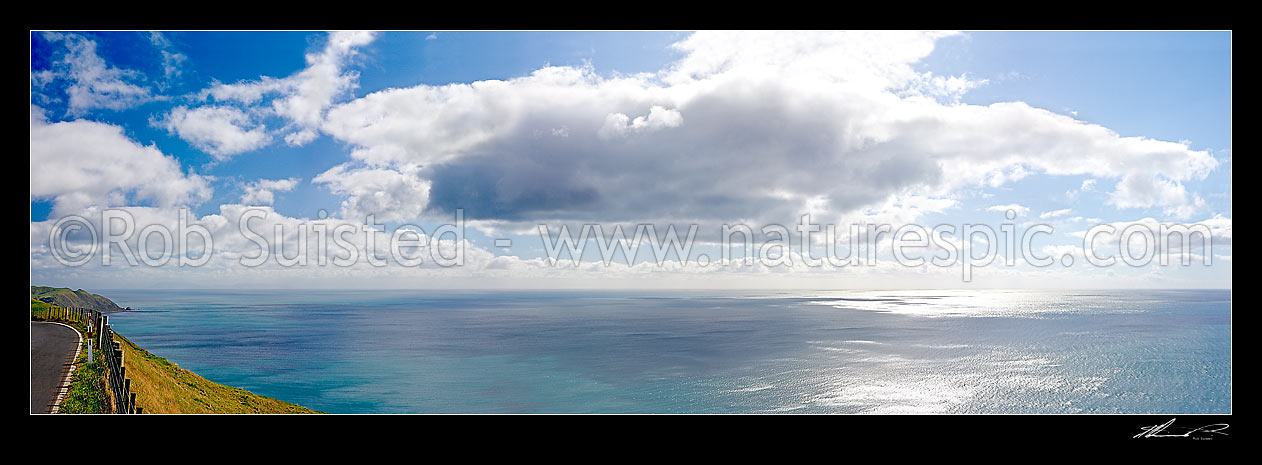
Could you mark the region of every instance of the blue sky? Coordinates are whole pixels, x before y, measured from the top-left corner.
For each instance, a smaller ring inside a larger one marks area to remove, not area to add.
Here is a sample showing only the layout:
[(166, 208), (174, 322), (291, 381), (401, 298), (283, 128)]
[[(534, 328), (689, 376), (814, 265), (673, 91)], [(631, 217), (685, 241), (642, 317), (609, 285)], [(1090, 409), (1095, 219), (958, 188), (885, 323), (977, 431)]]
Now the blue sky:
[[(295, 218), (315, 218), (319, 210), (346, 217), (371, 193), (351, 183), (351, 173), (401, 174), (429, 184), (429, 204), (418, 206), (424, 213), (397, 216), (387, 223), (413, 222), (430, 228), (448, 218), (440, 192), (482, 193), (511, 186), (519, 196), (506, 201), (511, 214), (480, 217), (487, 223), (467, 233), (474, 244), (487, 247), (496, 234), (516, 240), (512, 254), (523, 258), (540, 256), (539, 240), (519, 231), (533, 221), (661, 221), (671, 210), (662, 206), (689, 190), (672, 190), (627, 207), (591, 183), (616, 183), (618, 163), (603, 165), (603, 172), (557, 168), (590, 156), (586, 148), (536, 148), (565, 152), (543, 168), (559, 177), (543, 182), (551, 192), (502, 170), (527, 170), (547, 154), (499, 154), (529, 140), (494, 133), (473, 146), (458, 140), (424, 141), (424, 147), (453, 147), (443, 154), (375, 157), (413, 141), (405, 129), (382, 127), (383, 142), (363, 140), (376, 126), (357, 127), (375, 92), (431, 91), (434, 108), (380, 110), (377, 120), (416, 110), (417, 132), (439, 123), (495, 132), (504, 126), (487, 116), (452, 107), (463, 96), (443, 86), (493, 80), (510, 82), (505, 99), (526, 102), (512, 125), (555, 124), (553, 135), (575, 129), (573, 113), (554, 112), (531, 90), (546, 85), (550, 93), (589, 84), (534, 83), (524, 79), (543, 69), (585, 70), (595, 76), (599, 93), (627, 76), (648, 90), (644, 101), (677, 101), (683, 124), (663, 119), (666, 129), (692, 128), (687, 97), (661, 96), (707, 79), (721, 84), (747, 75), (753, 83), (760, 67), (778, 52), (749, 47), (732, 50), (684, 32), (486, 32), (424, 31), (379, 33), (336, 52), (325, 32), (164, 32), (138, 32), (31, 33), (32, 105), (42, 110), (50, 122), (93, 121), (117, 127), (135, 144), (154, 147), (176, 161), (183, 174), (200, 176), (208, 188), (197, 201), (185, 202), (197, 216), (220, 214), (221, 205), (240, 203), (247, 184), (261, 180), (297, 179), (290, 190), (275, 190), (272, 205), (278, 213)], [(902, 186), (878, 197), (841, 201), (835, 187), (800, 188), (788, 177), (773, 182), (807, 198), (816, 193), (833, 201), (832, 214), (878, 209), (885, 197), (950, 199), (950, 207), (916, 210), (916, 221), (927, 223), (999, 222), (1003, 215), (989, 207), (1016, 203), (1029, 209), (1027, 220), (1055, 210), (1071, 210), (1057, 217), (1116, 222), (1143, 220), (1192, 222), (1218, 217), (1231, 218), (1231, 36), (1229, 32), (971, 32), (923, 40), (933, 48), (926, 56), (880, 66), (904, 66), (923, 77), (955, 77), (965, 88), (942, 90), (930, 82), (898, 77), (901, 90), (863, 88), (854, 95), (924, 96), (946, 109), (1016, 102), (1113, 131), (1121, 138), (1137, 137), (1184, 144), (1189, 152), (1207, 152), (1213, 166), (1194, 176), (1161, 166), (1137, 175), (1132, 167), (1053, 175), (1054, 155), (1012, 165), (1029, 172), (1007, 182), (941, 181), (932, 176), (922, 185), (902, 175), (891, 178)], [(204, 96), (217, 85), (261, 88), (269, 79), (282, 80), (314, 68), (306, 56), (329, 55), (342, 86), (315, 110), (320, 122), (303, 124), (298, 116), (272, 110), (270, 104), (303, 93), (295, 86), (250, 102)], [(168, 124), (178, 106), (190, 110), (220, 106), (242, 112), (239, 127), (267, 133), (266, 141), (226, 155), (208, 152), (206, 142)], [(69, 47), (88, 42), (117, 79), (147, 90), (133, 102), (72, 106), (67, 92), (84, 78), (72, 76)], [(55, 221), (65, 190), (33, 190), (31, 223)], [(122, 188), (118, 206), (161, 206), (162, 197), (139, 195), (143, 187)], [(826, 71), (831, 82), (861, 82), (845, 65)], [(476, 160), (532, 160), (515, 168), (487, 169)], [(637, 97), (612, 97), (607, 114), (638, 115), (621, 109)], [(1230, 263), (1198, 275), (1207, 280), (1231, 280)], [(1129, 172), (1142, 184), (1150, 174), (1159, 187), (1120, 188)], [(669, 70), (701, 65), (702, 77), (671, 77)], [(780, 161), (811, 151), (790, 142)], [(487, 97), (477, 111), (495, 112), (495, 97)], [(307, 131), (311, 138), (295, 145), (282, 140)], [(704, 67), (727, 52), (727, 61), (713, 70)], [(1058, 230), (1067, 244), (1078, 226)], [(746, 208), (760, 213), (761, 199), (753, 199)], [(893, 56), (903, 50), (889, 44), (890, 51), (876, 56)], [(1118, 166), (1145, 160), (1141, 152)], [(680, 220), (697, 216), (680, 206)], [(32, 172), (43, 166), (32, 151)], [(653, 120), (646, 102), (638, 114)], [(902, 152), (882, 152), (881, 156), (900, 159)], [(644, 142), (645, 150), (671, 141)], [(726, 201), (746, 197), (716, 193)], [(442, 112), (433, 123), (426, 111)], [(751, 216), (735, 209), (733, 219)], [(800, 62), (818, 58), (804, 52)], [(712, 185), (695, 191), (718, 192)], [(556, 199), (570, 199), (572, 210)], [(1023, 151), (1020, 139), (1009, 144)]]

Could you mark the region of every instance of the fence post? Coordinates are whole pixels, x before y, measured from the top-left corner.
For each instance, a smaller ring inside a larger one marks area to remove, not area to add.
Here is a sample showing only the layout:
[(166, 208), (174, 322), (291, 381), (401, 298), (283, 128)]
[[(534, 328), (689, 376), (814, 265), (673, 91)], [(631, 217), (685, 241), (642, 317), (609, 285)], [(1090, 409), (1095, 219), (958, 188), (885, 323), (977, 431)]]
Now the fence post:
[[(95, 324), (97, 332), (97, 345), (102, 352), (102, 361), (105, 365), (108, 375), (108, 384), (115, 400), (114, 405), (114, 413), (121, 414), (135, 414), (142, 413), (143, 409), (136, 406), (136, 393), (131, 392), (131, 379), (126, 377), (125, 357), (120, 341), (114, 339), (114, 334), (109, 322), (107, 315), (95, 310), (83, 308), (75, 310), (88, 319), (89, 328)], [(90, 339), (88, 350), (92, 350)]]

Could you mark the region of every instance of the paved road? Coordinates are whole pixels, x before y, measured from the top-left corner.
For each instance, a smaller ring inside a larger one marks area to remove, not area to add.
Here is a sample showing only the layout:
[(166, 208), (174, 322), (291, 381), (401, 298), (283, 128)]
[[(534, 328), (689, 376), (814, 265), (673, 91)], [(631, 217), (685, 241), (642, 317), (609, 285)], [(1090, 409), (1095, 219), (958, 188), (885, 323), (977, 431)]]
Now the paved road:
[(79, 342), (78, 331), (61, 325), (44, 322), (31, 322), (31, 413), (49, 413), (55, 401), (62, 383), (71, 364)]

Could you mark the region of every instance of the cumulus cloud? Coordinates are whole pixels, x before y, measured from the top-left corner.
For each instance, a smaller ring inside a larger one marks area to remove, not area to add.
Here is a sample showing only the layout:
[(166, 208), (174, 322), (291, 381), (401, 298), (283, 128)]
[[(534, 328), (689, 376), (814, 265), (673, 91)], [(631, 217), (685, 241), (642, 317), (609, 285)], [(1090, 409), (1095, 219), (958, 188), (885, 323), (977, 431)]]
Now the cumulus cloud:
[(647, 116), (638, 116), (633, 119), (622, 113), (611, 113), (606, 117), (604, 125), (598, 131), (597, 135), (603, 139), (622, 137), (637, 133), (652, 131), (667, 128), (679, 127), (682, 123), (682, 117), (677, 109), (666, 109), (660, 106), (653, 106)]
[(121, 127), (111, 124), (82, 120), (49, 123), (41, 108), (32, 105), (30, 123), (30, 194), (32, 199), (53, 199), (55, 213), (63, 214), (79, 211), (90, 206), (124, 205), (132, 202), (147, 201), (159, 206), (194, 204), (208, 199), (211, 192), (207, 178), (193, 173), (184, 174), (177, 160), (153, 146), (144, 146), (128, 138)]
[(225, 106), (206, 106), (190, 109), (185, 106), (178, 106), (170, 111), (163, 119), (152, 121), (152, 124), (177, 135), (182, 139), (219, 160), (225, 160), (236, 154), (260, 148), (266, 145), (270, 138), (263, 126), (255, 126), (250, 116), (238, 108)]
[(374, 215), (378, 221), (404, 220), (418, 218), (428, 202), (430, 182), (419, 176), (419, 168), (415, 165), (407, 165), (396, 168), (384, 168), (358, 167), (343, 163), (315, 177), (312, 183), (323, 184), (333, 193), (348, 197), (342, 204), (341, 218), (364, 220), (369, 215)]
[(674, 84), (687, 83), (719, 78), (747, 79), (786, 76), (797, 76), (843, 84), (851, 90), (866, 91), (901, 90), (925, 77), (908, 65), (930, 55), (936, 39), (957, 34), (949, 32), (894, 31), (890, 32), (850, 31), (789, 32), (785, 31), (723, 31), (694, 33), (671, 47), (686, 54), (666, 71), (664, 81)]
[(332, 105), (335, 99), (346, 94), (357, 85), (358, 73), (344, 69), (347, 63), (355, 54), (357, 48), (369, 44), (375, 37), (375, 33), (362, 31), (337, 31), (329, 33), (325, 46), (320, 50), (306, 55), (307, 68), (285, 78), (261, 77), (257, 80), (227, 84), (217, 82), (199, 94), (202, 99), (213, 98), (216, 102), (256, 105), (270, 98), (269, 112), (282, 118), (286, 123), (284, 141), (291, 146), (301, 146), (316, 138), (326, 110)]
[(278, 113), (304, 129), (315, 128), (320, 124), (323, 118), (323, 111), (332, 104), (333, 98), (352, 89), (359, 74), (352, 72), (343, 72), (343, 65), (355, 48), (370, 43), (374, 38), (374, 33), (361, 31), (340, 31), (329, 34), (327, 46), (319, 53), (306, 55), (308, 67), (293, 77), (295, 93), (272, 103)]
[[(1218, 164), (1210, 154), (1180, 143), (1121, 136), (1109, 129), (1017, 102), (982, 106), (943, 102), (941, 89), (962, 91), (976, 84), (917, 72), (913, 65), (933, 51), (934, 41), (946, 33), (870, 32), (852, 33), (700, 32), (674, 45), (687, 55), (657, 74), (605, 78), (588, 68), (546, 67), (519, 78), (437, 86), (421, 85), (377, 92), (329, 109), (322, 130), (353, 146), (352, 158), (383, 170), (409, 163), (424, 167), (419, 173), (432, 183), (428, 206), (437, 214), (463, 207), (471, 218), (493, 222), (532, 220), (637, 221), (724, 221), (743, 218), (788, 222), (808, 204), (833, 218), (907, 194), (939, 199), (968, 186), (1003, 186), (1034, 173), (1120, 179), (1115, 196), (1119, 208), (1154, 205), (1178, 214), (1197, 201), (1181, 191), (1183, 181), (1202, 178)], [(539, 137), (563, 126), (567, 137)], [(1163, 195), (1146, 195), (1143, 188), (1174, 190)]]
[(299, 184), (300, 178), (289, 178), (276, 180), (260, 179), (242, 186), (244, 193), (241, 198), (242, 203), (248, 205), (273, 205), (275, 198), (275, 192), (286, 192), (291, 191)]
[(1188, 193), (1184, 185), (1177, 180), (1158, 174), (1147, 175), (1143, 174), (1129, 174), (1122, 177), (1109, 198), (1108, 203), (1119, 208), (1139, 208), (1162, 207), (1165, 215), (1184, 220), (1207, 209), (1205, 201), (1198, 195)]
[(244, 104), (255, 104), (271, 94), (281, 94), (291, 91), (293, 87), (291, 79), (280, 79), (262, 75), (258, 80), (227, 84), (216, 81), (209, 87), (198, 93), (199, 99), (204, 100), (212, 99), (217, 102), (234, 102)]

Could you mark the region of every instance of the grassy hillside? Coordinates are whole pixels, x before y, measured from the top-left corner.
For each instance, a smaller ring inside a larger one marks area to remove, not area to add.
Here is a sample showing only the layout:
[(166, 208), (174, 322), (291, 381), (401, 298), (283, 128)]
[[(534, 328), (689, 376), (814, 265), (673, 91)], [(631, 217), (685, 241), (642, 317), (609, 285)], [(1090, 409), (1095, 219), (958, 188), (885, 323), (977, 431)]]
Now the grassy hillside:
[(65, 308), (74, 307), (88, 308), (104, 312), (112, 312), (125, 310), (107, 298), (96, 294), (89, 293), (81, 289), (73, 290), (66, 288), (58, 288), (43, 286), (31, 286), (31, 299), (58, 305)]
[(245, 390), (213, 382), (180, 367), (139, 347), (120, 335), (115, 335), (124, 353), (124, 363), (127, 375), (132, 381), (132, 391), (137, 393), (137, 405), (143, 408), (145, 413), (320, 413), (298, 405), (258, 395)]
[(54, 305), (36, 299), (32, 296), (31, 303), (31, 309), (33, 314), (40, 312), (46, 311), (54, 307)]

